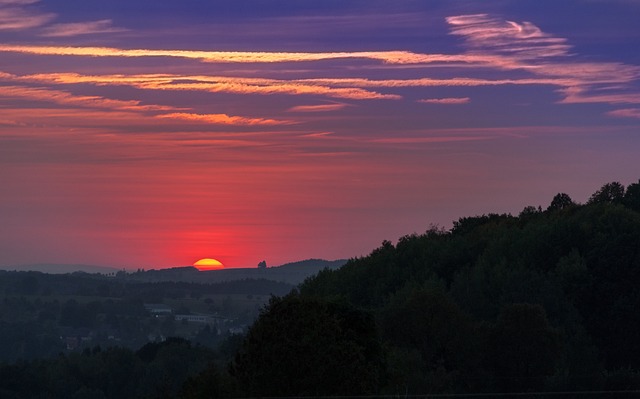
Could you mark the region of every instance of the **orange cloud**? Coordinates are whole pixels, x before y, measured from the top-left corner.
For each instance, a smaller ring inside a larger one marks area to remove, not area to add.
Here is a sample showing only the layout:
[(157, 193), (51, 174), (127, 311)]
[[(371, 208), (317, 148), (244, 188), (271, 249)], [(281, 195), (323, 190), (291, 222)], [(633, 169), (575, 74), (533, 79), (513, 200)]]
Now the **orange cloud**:
[(0, 97), (17, 98), (51, 102), (59, 104), (72, 105), (90, 108), (103, 108), (127, 111), (163, 111), (176, 110), (175, 107), (152, 105), (143, 105), (140, 101), (134, 100), (127, 101), (110, 99), (98, 96), (88, 96), (76, 95), (63, 91), (44, 88), (13, 86), (0, 86)]
[[(263, 125), (269, 126), (274, 125), (288, 125), (298, 123), (294, 121), (259, 118), (253, 118), (238, 116), (231, 116), (224, 114), (200, 114), (181, 112), (165, 112), (183, 110), (183, 108), (155, 105), (146, 105), (134, 100), (127, 101), (110, 99), (98, 96), (90, 96), (76, 95), (63, 91), (32, 87), (10, 86), (0, 86), (0, 98), (16, 98), (47, 102), (84, 108), (106, 109), (110, 111), (110, 114), (91, 115), (85, 111), (81, 112), (70, 110), (58, 109), (34, 111), (34, 106), (26, 109), (12, 109), (11, 114), (15, 117), (31, 121), (44, 118), (67, 119), (73, 119), (79, 122), (90, 119), (94, 121), (107, 119), (113, 122), (133, 119), (135, 113), (148, 112), (163, 112), (155, 115), (155, 118), (161, 118), (220, 125), (250, 126)], [(6, 124), (18, 124), (15, 119), (6, 119)], [(122, 115), (122, 113), (129, 113), (129, 115)]]
[(205, 114), (183, 113), (171, 113), (167, 114), (162, 114), (155, 116), (159, 118), (176, 119), (180, 120), (210, 124), (227, 125), (253, 126), (258, 125), (280, 125), (293, 124), (297, 122), (291, 121), (270, 119), (258, 118), (251, 118), (235, 116), (230, 116), (226, 114)]
[(206, 62), (219, 63), (269, 63), (292, 62), (305, 62), (342, 59), (369, 59), (391, 64), (418, 64), (464, 62), (486, 62), (486, 58), (469, 55), (423, 54), (406, 51), (343, 52), (308, 53), (298, 52), (236, 52), (183, 50), (141, 49), (124, 49), (108, 47), (37, 46), (27, 45), (11, 45), (5, 44), (0, 46), (0, 52), (13, 52), (44, 55), (107, 57), (170, 57), (195, 59)]
[(363, 78), (319, 78), (286, 80), (278, 79), (193, 75), (152, 74), (130, 75), (83, 75), (75, 73), (56, 73), (19, 76), (0, 72), (0, 78), (11, 80), (45, 82), (60, 84), (69, 84), (86, 83), (98, 85), (127, 85), (142, 89), (165, 90), (185, 90), (219, 92), (270, 94), (319, 94), (356, 99), (400, 99), (399, 95), (378, 93), (361, 89), (379, 87), (389, 88), (412, 87), (464, 87), (508, 85), (545, 85), (568, 86), (579, 84), (579, 80), (566, 78), (540, 78), (506, 79), (493, 80), (473, 78), (431, 79), (433, 78), (375, 80)]
[[(357, 100), (376, 99), (401, 99), (400, 95), (380, 93), (356, 87), (333, 87), (329, 84), (324, 85), (315, 80), (282, 80), (259, 78), (249, 78), (214, 76), (188, 75), (165, 75), (161, 74), (139, 75), (82, 75), (74, 73), (48, 74), (40, 74), (21, 76), (0, 73), (0, 78), (11, 80), (67, 84), (88, 83), (98, 85), (126, 85), (142, 89), (153, 90), (174, 90), (220, 92), (239, 94), (257, 94), (322, 95), (337, 98), (345, 98)], [(340, 80), (333, 81), (337, 86)]]

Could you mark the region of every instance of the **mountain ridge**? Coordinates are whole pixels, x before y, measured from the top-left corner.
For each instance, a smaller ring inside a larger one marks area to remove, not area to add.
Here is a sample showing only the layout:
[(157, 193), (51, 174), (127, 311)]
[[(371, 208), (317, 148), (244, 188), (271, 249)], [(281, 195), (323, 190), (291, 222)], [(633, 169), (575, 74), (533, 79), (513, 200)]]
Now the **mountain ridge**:
[(5, 266), (0, 266), (0, 270), (15, 271), (32, 271), (50, 274), (61, 274), (80, 273), (113, 275), (124, 273), (128, 279), (144, 282), (164, 282), (168, 281), (181, 282), (190, 282), (213, 283), (247, 279), (263, 279), (287, 283), (295, 285), (300, 283), (307, 278), (324, 269), (337, 269), (346, 263), (347, 259), (329, 260), (312, 258), (304, 260), (286, 263), (282, 265), (264, 268), (229, 268), (205, 271), (200, 271), (192, 266), (179, 266), (161, 269), (138, 270), (131, 272), (113, 267), (81, 264), (62, 264), (46, 263)]

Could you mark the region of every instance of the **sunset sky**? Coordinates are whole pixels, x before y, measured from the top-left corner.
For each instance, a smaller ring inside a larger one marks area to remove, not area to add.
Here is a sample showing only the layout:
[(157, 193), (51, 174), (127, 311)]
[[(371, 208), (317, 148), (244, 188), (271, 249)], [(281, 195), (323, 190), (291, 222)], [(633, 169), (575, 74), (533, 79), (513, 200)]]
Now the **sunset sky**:
[(255, 267), (263, 258), (270, 266), (310, 258), (338, 259), (365, 255), (383, 242), (439, 225), (447, 229), (460, 217), (496, 212), (517, 214), (527, 205), (547, 207), (555, 193), (565, 192), (581, 203), (606, 182), (635, 183), (640, 177), (640, 0), (479, 0), (475, 1), (403, 0), (162, 1), (154, 0), (0, 0), (0, 265), (47, 263), (81, 263), (137, 269), (189, 265), (201, 258), (216, 258), (229, 267)]

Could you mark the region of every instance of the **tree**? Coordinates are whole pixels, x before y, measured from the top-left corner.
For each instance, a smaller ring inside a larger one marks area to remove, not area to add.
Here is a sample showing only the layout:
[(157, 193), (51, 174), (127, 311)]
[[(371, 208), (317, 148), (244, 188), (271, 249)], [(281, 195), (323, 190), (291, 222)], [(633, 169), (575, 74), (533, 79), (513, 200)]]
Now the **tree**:
[(604, 185), (589, 198), (586, 204), (605, 203), (621, 203), (625, 195), (625, 186), (618, 182), (612, 182)]
[(207, 399), (237, 397), (237, 390), (229, 376), (220, 372), (213, 362), (201, 373), (195, 377), (189, 378), (184, 384), (178, 397), (181, 399)]
[(526, 206), (520, 213), (518, 216), (520, 218), (524, 218), (531, 217), (540, 213), (540, 209), (530, 205), (531, 206)]
[(472, 323), (456, 304), (440, 289), (419, 289), (403, 289), (395, 295), (391, 302), (381, 313), (380, 325), (386, 342), (393, 350), (390, 361), (390, 370), (396, 390), (414, 394), (442, 392), (459, 392), (466, 384), (464, 378), (474, 373), (479, 368), (475, 336)]
[(623, 204), (627, 207), (636, 211), (640, 211), (640, 179), (638, 183), (634, 183), (629, 185), (624, 196), (623, 200)]
[(466, 337), (471, 335), (471, 325), (457, 305), (448, 297), (438, 290), (424, 290), (420, 289), (409, 293), (407, 298), (397, 298), (384, 310), (381, 322), (385, 337), (396, 345), (418, 349), (427, 367), (436, 368), (441, 366), (447, 369), (453, 369), (459, 367), (464, 357), (468, 357)]
[(562, 210), (572, 206), (576, 205), (569, 195), (565, 193), (557, 193), (553, 198), (551, 203), (547, 209), (547, 211), (553, 211)]
[(550, 326), (543, 308), (539, 305), (521, 303), (508, 305), (503, 308), (496, 324), (490, 333), (488, 349), (488, 367), (494, 371), (494, 376), (503, 390), (512, 391), (532, 390), (541, 388), (545, 377), (553, 374), (560, 352), (560, 333)]
[(231, 372), (237, 379), (238, 385), (244, 389), (247, 396), (307, 396), (330, 395), (359, 395), (377, 393), (383, 373), (382, 358), (374, 321), (371, 315), (340, 304), (300, 296), (296, 291), (283, 298), (273, 297), (249, 331), (231, 367)]

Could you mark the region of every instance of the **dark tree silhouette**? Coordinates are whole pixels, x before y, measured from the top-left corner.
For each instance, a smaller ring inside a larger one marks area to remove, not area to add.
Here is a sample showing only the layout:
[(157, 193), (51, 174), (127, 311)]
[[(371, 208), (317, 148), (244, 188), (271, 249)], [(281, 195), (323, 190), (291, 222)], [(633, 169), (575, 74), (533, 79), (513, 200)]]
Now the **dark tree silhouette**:
[(604, 185), (589, 198), (586, 204), (603, 203), (621, 203), (625, 195), (625, 186), (618, 182), (612, 182)]
[(554, 373), (560, 350), (560, 336), (558, 331), (550, 326), (544, 310), (540, 305), (522, 304), (512, 304), (503, 308), (496, 325), (490, 333), (489, 348), (487, 352), (489, 367), (494, 370), (496, 379), (505, 391), (519, 391), (525, 389), (540, 389), (544, 382), (545, 377)]
[(640, 211), (640, 179), (638, 183), (634, 183), (629, 185), (624, 196), (623, 200), (623, 204), (629, 208), (636, 211)]
[(553, 211), (565, 209), (576, 204), (574, 202), (568, 194), (564, 193), (557, 193), (553, 198), (551, 203), (547, 209), (547, 211)]
[(294, 292), (283, 298), (274, 298), (251, 328), (232, 366), (232, 374), (237, 378), (238, 384), (248, 396), (293, 396), (348, 395), (374, 393), (379, 389), (382, 373), (381, 350), (373, 318), (369, 315), (343, 305), (302, 297)]

